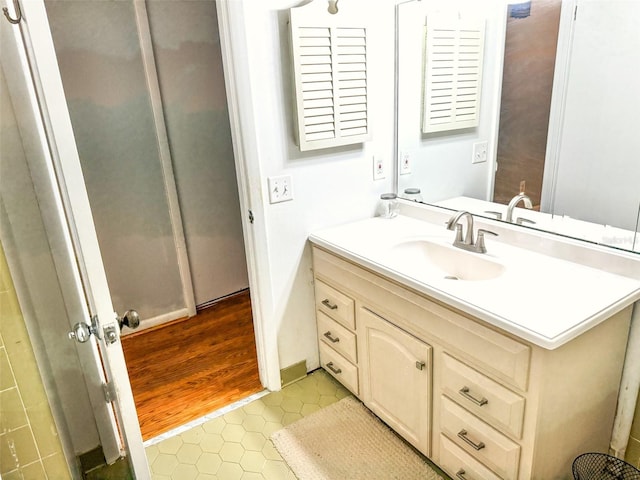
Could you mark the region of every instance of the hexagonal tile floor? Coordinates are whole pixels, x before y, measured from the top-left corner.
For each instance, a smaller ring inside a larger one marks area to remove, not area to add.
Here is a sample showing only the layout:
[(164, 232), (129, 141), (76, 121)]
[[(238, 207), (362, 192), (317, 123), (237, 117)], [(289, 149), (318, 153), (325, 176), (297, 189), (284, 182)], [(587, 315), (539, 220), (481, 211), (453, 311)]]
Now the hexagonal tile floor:
[(168, 438), (146, 448), (153, 480), (259, 480), (296, 480), (294, 476), (269, 439), (272, 433), (293, 422), (351, 394), (324, 371), (317, 370), (305, 378), (284, 388), (279, 392), (273, 392), (254, 401), (175, 436)]

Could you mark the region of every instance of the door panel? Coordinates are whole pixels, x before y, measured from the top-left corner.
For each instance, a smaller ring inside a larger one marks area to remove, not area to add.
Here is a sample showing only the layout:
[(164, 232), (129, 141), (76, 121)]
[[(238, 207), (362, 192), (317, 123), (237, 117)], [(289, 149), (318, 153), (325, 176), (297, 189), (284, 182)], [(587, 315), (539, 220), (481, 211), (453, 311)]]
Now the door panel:
[(158, 140), (140, 45), (133, 1), (97, 2), (73, 0), (69, 1), (45, 1), (46, 8), (84, 178), (114, 305), (119, 312), (134, 307), (145, 320), (172, 312), (183, 311), (186, 307), (159, 151)]
[[(111, 403), (118, 419), (118, 425), (101, 425), (101, 436), (124, 440), (124, 449), (130, 460), (136, 478), (145, 479), (150, 477), (134, 404), (119, 337), (119, 330), (113, 308), (75, 143), (44, 6), (41, 2), (25, 2), (23, 6), (24, 20), (20, 25), (29, 53), (30, 65), (34, 74), (33, 80), (46, 132), (46, 139), (40, 127), (40, 138), (45, 156), (50, 151), (49, 163), (42, 157), (30, 166), (33, 178), (41, 180), (41, 195), (47, 195), (49, 201), (43, 205), (42, 216), (58, 231), (51, 244), (61, 286), (65, 293), (65, 302), (84, 306), (84, 314), (78, 315), (78, 308), (69, 309), (68, 323), (87, 322), (93, 315), (98, 317), (96, 332), (88, 342), (79, 346), (78, 351), (99, 349), (101, 357), (94, 356), (93, 369), (85, 369), (84, 374), (90, 384), (102, 383), (99, 372), (102, 365), (113, 394)], [(105, 341), (104, 328), (114, 328), (113, 341)], [(66, 331), (59, 331), (58, 341), (65, 341)], [(16, 49), (20, 51), (20, 38), (14, 34)], [(26, 64), (23, 58), (22, 70), (26, 71)]]
[(362, 397), (365, 404), (375, 413), (410, 442), (426, 455), (430, 455), (430, 424), (431, 374), (432, 370), (431, 347), (364, 308), (358, 310), (358, 339), (362, 370)]

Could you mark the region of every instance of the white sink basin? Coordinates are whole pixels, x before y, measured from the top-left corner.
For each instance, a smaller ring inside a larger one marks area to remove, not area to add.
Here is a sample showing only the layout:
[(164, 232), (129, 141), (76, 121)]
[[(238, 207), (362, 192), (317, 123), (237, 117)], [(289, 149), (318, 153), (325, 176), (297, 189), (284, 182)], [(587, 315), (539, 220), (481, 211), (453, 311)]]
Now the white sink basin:
[(446, 279), (454, 280), (477, 281), (490, 280), (498, 277), (504, 273), (505, 267), (500, 263), (483, 254), (466, 251), (457, 247), (430, 240), (421, 239), (417, 240), (410, 240), (394, 245), (389, 253), (395, 264), (409, 268), (413, 271), (420, 270), (426, 275), (439, 275)]

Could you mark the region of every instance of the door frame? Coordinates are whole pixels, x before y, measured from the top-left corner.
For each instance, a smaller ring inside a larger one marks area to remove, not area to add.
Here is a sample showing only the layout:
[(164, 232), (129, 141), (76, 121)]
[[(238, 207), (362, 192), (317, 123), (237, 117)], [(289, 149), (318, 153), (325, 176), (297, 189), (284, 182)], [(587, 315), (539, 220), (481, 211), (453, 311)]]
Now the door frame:
[(277, 328), (274, 324), (274, 309), (273, 292), (267, 275), (260, 276), (258, 272), (268, 272), (270, 268), (265, 203), (262, 193), (262, 179), (256, 121), (254, 113), (253, 91), (250, 79), (251, 70), (248, 59), (249, 55), (246, 37), (245, 4), (244, 0), (216, 0), (220, 40), (235, 161), (247, 262), (260, 380), (268, 390), (276, 391), (281, 389)]

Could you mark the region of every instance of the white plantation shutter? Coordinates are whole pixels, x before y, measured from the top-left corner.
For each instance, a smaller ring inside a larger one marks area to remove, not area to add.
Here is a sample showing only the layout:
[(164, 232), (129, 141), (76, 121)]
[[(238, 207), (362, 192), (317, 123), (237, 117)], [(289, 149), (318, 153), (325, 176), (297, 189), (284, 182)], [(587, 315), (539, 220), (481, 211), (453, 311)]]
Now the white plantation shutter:
[(338, 14), (328, 13), (328, 1), (317, 0), (309, 4), (290, 10), (291, 19), (290, 23), (295, 92), (297, 137), (301, 151), (365, 142), (371, 138), (368, 112), (367, 41), (368, 30), (359, 11), (349, 12), (349, 7), (339, 3)]
[(468, 20), (434, 15), (427, 18), (426, 27), (424, 82), (423, 133), (429, 133), (473, 127), (478, 126), (480, 104), (485, 20)]

